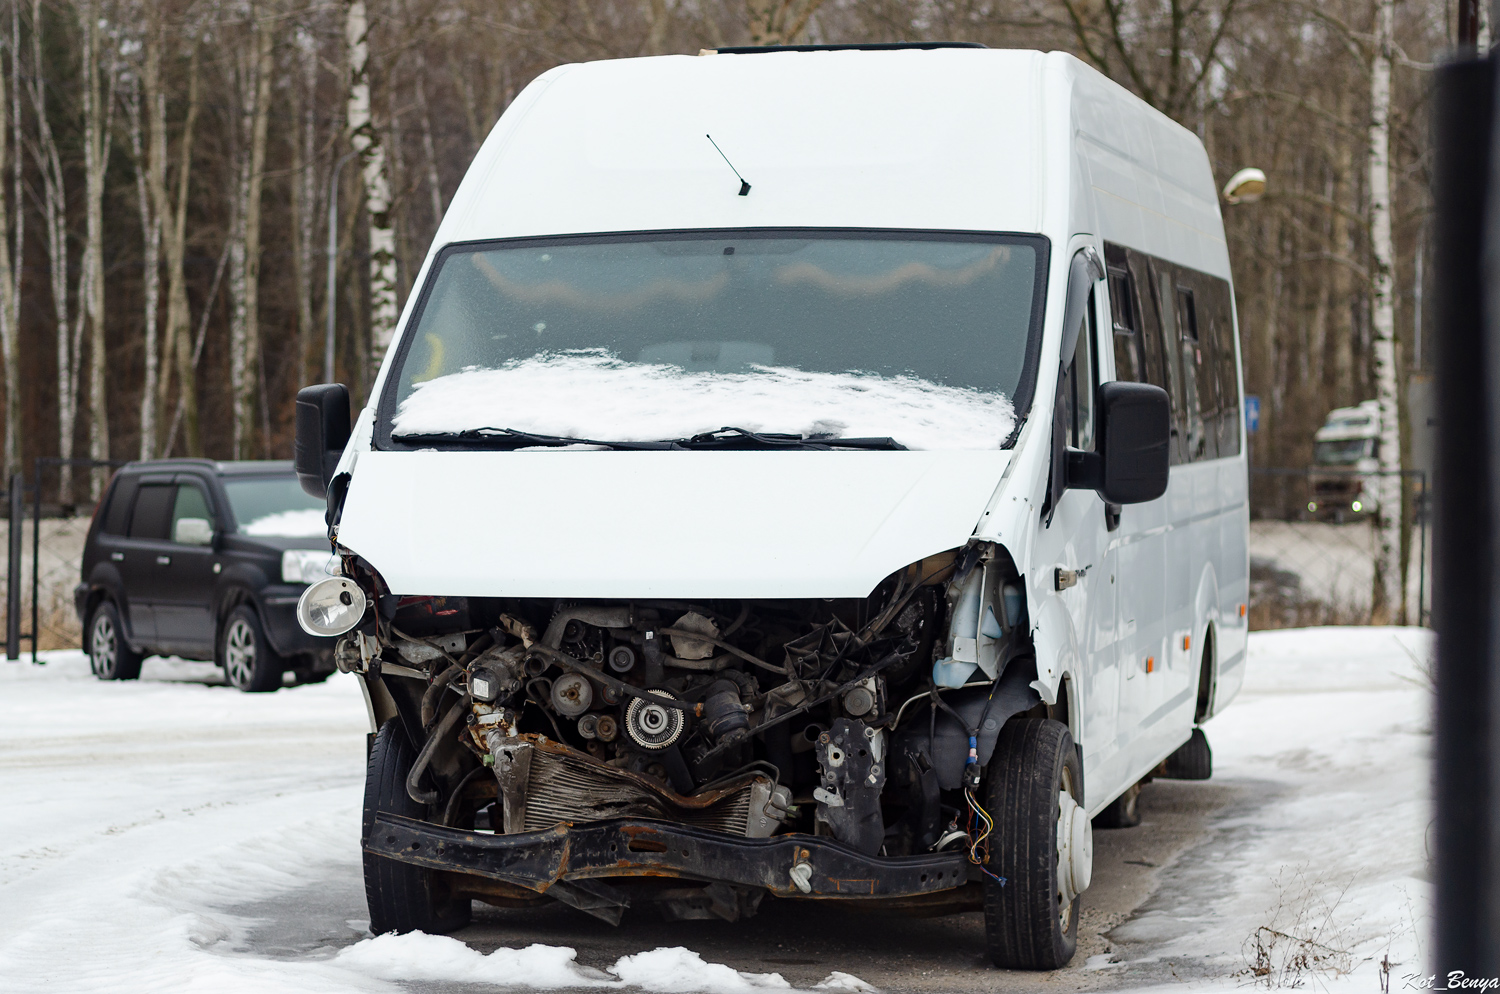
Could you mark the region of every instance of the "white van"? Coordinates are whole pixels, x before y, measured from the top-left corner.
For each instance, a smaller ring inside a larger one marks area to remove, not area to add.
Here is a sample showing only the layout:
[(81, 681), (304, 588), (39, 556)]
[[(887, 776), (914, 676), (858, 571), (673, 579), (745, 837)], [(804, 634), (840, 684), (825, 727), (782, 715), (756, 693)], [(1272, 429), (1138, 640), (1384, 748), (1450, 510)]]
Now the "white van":
[(764, 899), (842, 899), (930, 914), (983, 909), (991, 958), (1002, 967), (1055, 968), (1069, 961), (1091, 868), (1091, 822), (1131, 824), (1143, 778), (1208, 776), (1209, 752), (1199, 727), (1238, 690), (1245, 660), (1248, 526), (1237, 341), (1228, 258), (1209, 161), (1195, 137), (1071, 56), (959, 46), (888, 46), (883, 49), (736, 50), (563, 66), (539, 76), (505, 113), (476, 157), (438, 232), (366, 406), (352, 422), (343, 386), (309, 387), (298, 396), (297, 459), (305, 487), (328, 498), (330, 532), (343, 572), (308, 587), (298, 614), (311, 633), (340, 636), (339, 665), (362, 675), (372, 724), (363, 842), (372, 931), (451, 930), (468, 920), (473, 899), (514, 907), (554, 898), (611, 922), (645, 904), (672, 918), (745, 917)]

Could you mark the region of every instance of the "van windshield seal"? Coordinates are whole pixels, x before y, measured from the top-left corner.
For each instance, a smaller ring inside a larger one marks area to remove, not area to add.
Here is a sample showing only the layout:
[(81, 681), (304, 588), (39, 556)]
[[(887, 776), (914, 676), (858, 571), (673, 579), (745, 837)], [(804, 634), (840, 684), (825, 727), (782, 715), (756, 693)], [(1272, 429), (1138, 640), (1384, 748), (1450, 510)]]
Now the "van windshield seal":
[(1043, 235), (982, 232), (781, 228), (651, 232), (523, 238), (452, 244), (437, 253), (391, 363), (377, 409), (374, 444), (381, 449), (588, 448), (645, 449), (992, 449), (1013, 445), (1034, 393), (1049, 250)]

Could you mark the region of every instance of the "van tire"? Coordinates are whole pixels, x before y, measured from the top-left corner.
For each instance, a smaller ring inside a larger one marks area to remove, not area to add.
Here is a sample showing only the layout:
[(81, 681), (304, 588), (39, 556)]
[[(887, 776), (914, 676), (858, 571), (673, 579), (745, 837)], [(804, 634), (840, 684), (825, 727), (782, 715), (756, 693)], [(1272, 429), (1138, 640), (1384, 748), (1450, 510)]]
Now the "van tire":
[(256, 693), (272, 692), (280, 688), (285, 661), (271, 646), (258, 616), (252, 607), (243, 604), (230, 611), (221, 624), (218, 639), (218, 657), (227, 681), (235, 688), (243, 692)]
[(1104, 829), (1126, 828), (1138, 826), (1141, 822), (1141, 815), (1139, 801), (1141, 789), (1141, 783), (1134, 783), (1118, 797), (1101, 810), (1094, 820), (1094, 827)]
[(1066, 966), (1075, 953), (1081, 897), (1075, 896), (1064, 909), (1061, 905), (1058, 844), (1059, 794), (1066, 782), (1072, 799), (1082, 806), (1084, 800), (1081, 762), (1067, 726), (1052, 719), (1011, 720), (1001, 730), (988, 770), (984, 791), (985, 805), (995, 822), (983, 888), (983, 905), (988, 953), (995, 966), (1008, 969), (1051, 970)]
[(1165, 760), (1158, 775), (1165, 779), (1190, 780), (1209, 780), (1212, 775), (1212, 752), (1202, 728), (1194, 728), (1189, 740)]
[[(420, 932), (434, 934), (451, 932), (469, 924), (472, 912), (471, 900), (451, 898), (436, 872), (363, 852), (363, 873), (372, 934)], [(369, 755), (364, 797), (362, 843), (368, 840), (378, 812), (420, 819), (429, 818), (429, 808), (409, 798), (405, 784), (416, 755), (398, 718), (387, 721), (377, 732)]]
[(105, 600), (99, 603), (91, 615), (86, 629), (91, 673), (100, 680), (134, 680), (139, 678), (144, 657), (132, 649), (125, 635), (118, 610), (112, 601)]

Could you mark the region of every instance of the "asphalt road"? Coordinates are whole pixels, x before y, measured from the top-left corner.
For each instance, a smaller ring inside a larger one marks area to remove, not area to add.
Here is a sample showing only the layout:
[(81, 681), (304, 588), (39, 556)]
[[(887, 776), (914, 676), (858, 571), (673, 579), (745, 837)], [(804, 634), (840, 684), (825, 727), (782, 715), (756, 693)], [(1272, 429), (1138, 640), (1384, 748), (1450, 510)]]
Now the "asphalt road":
[[(1042, 990), (1108, 990), (1194, 976), (1194, 965), (1152, 960), (1149, 941), (1118, 941), (1110, 934), (1144, 907), (1180, 906), (1186, 895), (1164, 890), (1162, 871), (1184, 853), (1204, 843), (1206, 822), (1222, 808), (1255, 804), (1253, 784), (1156, 781), (1142, 789), (1142, 826), (1095, 832), (1094, 882), (1084, 897), (1078, 953), (1067, 968), (1046, 975), (994, 970), (985, 957), (982, 915), (973, 913), (935, 918), (915, 918), (891, 912), (862, 912), (849, 905), (765, 899), (756, 917), (736, 923), (716, 921), (665, 922), (650, 907), (628, 914), (617, 928), (560, 905), (515, 911), (476, 904), (474, 923), (454, 935), (481, 952), (536, 943), (575, 947), (580, 964), (603, 969), (623, 956), (663, 946), (686, 946), (711, 961), (754, 973), (778, 972), (795, 987), (808, 989), (834, 971), (848, 972), (887, 992)], [(232, 909), (264, 923), (251, 933), (247, 952), (299, 959), (351, 944), (360, 937), (350, 924), (366, 917), (360, 880), (341, 876), (269, 901)], [(406, 982), (407, 990), (435, 994), (461, 994), (482, 989), (470, 984)], [(1138, 961), (1106, 966), (1109, 959)]]

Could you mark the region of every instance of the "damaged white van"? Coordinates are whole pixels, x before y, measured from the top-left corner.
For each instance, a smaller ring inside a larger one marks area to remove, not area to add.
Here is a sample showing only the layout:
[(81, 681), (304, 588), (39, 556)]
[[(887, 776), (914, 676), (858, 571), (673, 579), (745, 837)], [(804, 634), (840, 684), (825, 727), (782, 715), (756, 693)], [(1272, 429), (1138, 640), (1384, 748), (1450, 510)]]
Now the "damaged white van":
[(298, 613), (308, 632), (339, 636), (339, 666), (360, 674), (372, 720), (363, 840), (372, 930), (446, 931), (466, 923), (473, 899), (509, 907), (556, 899), (610, 922), (647, 905), (671, 919), (750, 916), (763, 900), (836, 899), (927, 914), (983, 910), (990, 958), (1001, 967), (1055, 969), (1072, 957), (1096, 824), (1132, 824), (1143, 779), (1209, 775), (1203, 724), (1238, 690), (1246, 651), (1247, 503), (1237, 339), (1226, 246), (1208, 157), (1190, 133), (1068, 55), (953, 46), (742, 50), (562, 66), (540, 76), (509, 108), (479, 152), (441, 225), (366, 406), (354, 420), (342, 385), (311, 386), (298, 395), (297, 464), (305, 488), (328, 499), (329, 536), (342, 570), (308, 587)]

